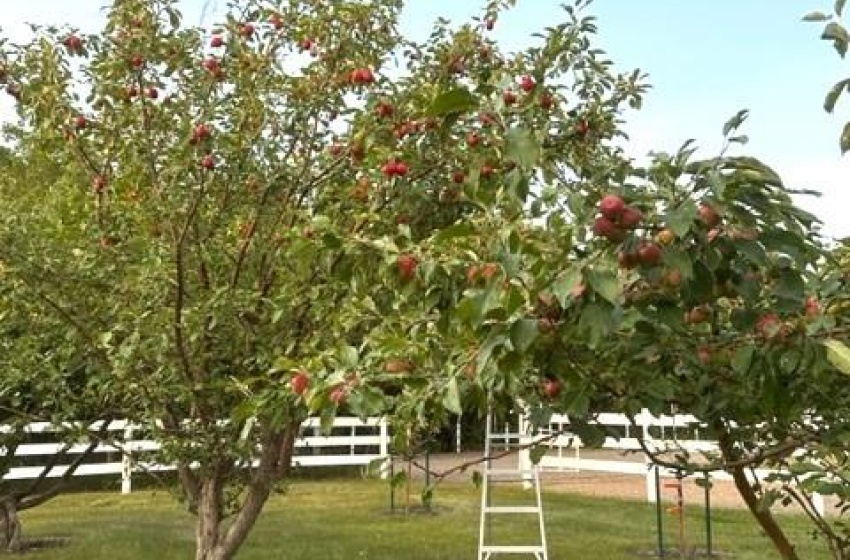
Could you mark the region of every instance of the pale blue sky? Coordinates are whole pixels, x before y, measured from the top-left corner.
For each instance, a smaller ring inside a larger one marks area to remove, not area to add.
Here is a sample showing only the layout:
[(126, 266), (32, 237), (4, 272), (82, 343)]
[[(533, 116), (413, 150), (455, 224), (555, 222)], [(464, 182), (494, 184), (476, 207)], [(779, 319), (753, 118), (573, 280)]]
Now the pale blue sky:
[[(747, 150), (776, 167), (791, 185), (822, 190), (822, 199), (800, 201), (826, 223), (827, 234), (850, 237), (850, 193), (846, 184), (850, 173), (850, 159), (840, 157), (836, 141), (844, 119), (850, 119), (850, 100), (838, 107), (837, 115), (827, 115), (820, 106), (830, 85), (850, 72), (850, 65), (839, 59), (829, 45), (819, 40), (820, 26), (799, 21), (804, 12), (829, 9), (832, 0), (595, 0), (588, 11), (599, 18), (599, 43), (623, 71), (638, 67), (649, 73), (653, 88), (642, 111), (629, 116), (630, 152), (639, 157), (651, 149), (675, 150), (687, 138), (695, 138), (709, 156), (719, 145), (722, 122), (741, 108), (752, 112), (745, 130), (751, 140)], [(92, 30), (102, 21), (99, 14), (105, 0), (31, 0), (23, 2), (3, 1), (1, 24), (14, 35), (21, 33), (23, 21), (66, 22)], [(498, 23), (493, 33), (507, 49), (518, 49), (528, 44), (532, 31), (561, 20), (560, 0), (519, 0), (519, 6)], [(408, 0), (402, 24), (407, 33), (422, 38), (430, 29), (430, 23), (440, 15), (460, 22), (480, 12), (485, 0)], [(190, 23), (198, 23), (205, 0), (181, 0)], [(210, 5), (224, 7), (224, 0), (210, 0)]]

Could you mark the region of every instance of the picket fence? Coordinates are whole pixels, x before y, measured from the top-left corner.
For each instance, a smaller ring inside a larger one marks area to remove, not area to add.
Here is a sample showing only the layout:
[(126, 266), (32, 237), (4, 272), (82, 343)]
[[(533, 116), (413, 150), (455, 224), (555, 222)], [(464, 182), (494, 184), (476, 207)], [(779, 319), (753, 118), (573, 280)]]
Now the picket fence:
[[(705, 427), (695, 416), (683, 414), (655, 416), (645, 409), (634, 418), (634, 424), (625, 414), (609, 413), (599, 414), (593, 422), (621, 435), (620, 437), (606, 437), (601, 449), (617, 450), (640, 457), (643, 461), (593, 459), (581, 457), (582, 442), (580, 438), (570, 431), (570, 418), (566, 415), (553, 415), (547, 428), (539, 431), (537, 436), (531, 436), (527, 419), (520, 414), (518, 422), (518, 432), (525, 435), (525, 443), (530, 443), (537, 437), (548, 447), (550, 452), (543, 455), (538, 464), (542, 471), (586, 471), (645, 476), (646, 501), (654, 503), (658, 497), (657, 480), (665, 478), (674, 478), (683, 474), (675, 470), (652, 464), (640, 445), (635, 430), (650, 449), (658, 450), (679, 448), (692, 453), (718, 451), (717, 441), (700, 438), (700, 431), (704, 433)], [(526, 449), (517, 454), (520, 469), (527, 469), (532, 462), (530, 449)], [(763, 481), (777, 471), (766, 469), (755, 469), (748, 472), (748, 476)], [(823, 515), (825, 504), (822, 496), (815, 494), (813, 498), (815, 508)], [(720, 471), (711, 473), (711, 480), (733, 480), (729, 473)]]
[[(385, 418), (369, 418), (365, 420), (355, 417), (337, 417), (328, 436), (320, 434), (320, 418), (309, 418), (302, 426), (302, 432), (296, 444), (293, 466), (302, 468), (340, 466), (368, 466), (379, 460), (389, 461), (389, 427)], [(122, 420), (110, 422), (107, 428), (110, 433), (122, 435), (115, 443), (105, 442), (98, 445), (87, 460), (77, 468), (73, 476), (120, 475), (121, 493), (131, 493), (133, 474), (160, 472), (174, 470), (176, 466), (145, 461), (144, 456), (161, 448), (157, 440), (142, 438), (134, 439), (134, 434), (145, 433), (141, 427)], [(26, 464), (12, 467), (3, 478), (9, 480), (33, 479), (41, 476), (48, 458), (64, 451), (66, 462), (52, 467), (46, 476), (53, 478), (62, 476), (74, 459), (86, 451), (88, 445), (82, 442), (66, 448), (62, 442), (45, 441), (20, 445), (15, 451), (15, 459)], [(58, 432), (56, 426), (45, 421), (27, 425), (26, 430), (35, 439), (43, 440)], [(389, 464), (384, 463), (379, 470), (384, 477)], [(0, 426), (0, 432), (9, 431), (7, 427)]]

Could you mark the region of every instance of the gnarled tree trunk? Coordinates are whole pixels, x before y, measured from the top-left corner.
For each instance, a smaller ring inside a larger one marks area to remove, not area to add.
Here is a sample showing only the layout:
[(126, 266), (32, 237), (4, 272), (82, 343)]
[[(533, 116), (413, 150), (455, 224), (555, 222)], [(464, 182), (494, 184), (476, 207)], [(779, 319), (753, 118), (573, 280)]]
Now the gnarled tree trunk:
[(21, 550), (21, 526), (18, 514), (17, 500), (11, 496), (4, 496), (0, 498), (0, 551), (11, 552), (17, 552)]
[(291, 464), (295, 441), (300, 425), (294, 424), (281, 430), (268, 430), (261, 439), (261, 451), (258, 464), (251, 477), (240, 505), (229, 525), (225, 525), (224, 491), (227, 482), (222, 470), (213, 469), (198, 476), (196, 543), (195, 560), (232, 560), (253, 527), (270, 495), (274, 485), (288, 474)]

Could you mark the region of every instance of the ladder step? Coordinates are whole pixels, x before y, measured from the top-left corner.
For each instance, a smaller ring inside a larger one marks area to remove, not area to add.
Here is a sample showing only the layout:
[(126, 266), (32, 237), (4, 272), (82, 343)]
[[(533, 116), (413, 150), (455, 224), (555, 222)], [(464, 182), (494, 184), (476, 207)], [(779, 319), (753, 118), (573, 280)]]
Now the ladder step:
[(481, 547), (482, 552), (490, 554), (496, 553), (507, 554), (545, 554), (545, 547), (538, 545), (486, 545)]
[(486, 506), (484, 511), (488, 513), (505, 514), (515, 513), (518, 514), (535, 514), (540, 513), (541, 509), (537, 506)]

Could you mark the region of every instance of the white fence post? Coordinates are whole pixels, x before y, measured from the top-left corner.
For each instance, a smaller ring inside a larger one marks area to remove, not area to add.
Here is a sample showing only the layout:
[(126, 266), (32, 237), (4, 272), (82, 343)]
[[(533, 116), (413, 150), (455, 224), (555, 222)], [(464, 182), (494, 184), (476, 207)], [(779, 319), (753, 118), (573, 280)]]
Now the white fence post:
[(650, 503), (655, 503), (657, 495), (657, 482), (656, 473), (660, 466), (647, 462), (646, 479), (646, 491), (647, 501)]
[(379, 422), (379, 455), (385, 458), (380, 467), (380, 479), (387, 479), (390, 471), (392, 458), (389, 453), (389, 427), (386, 417), (382, 417)]
[(124, 435), (124, 443), (122, 447), (121, 485), (121, 494), (129, 494), (132, 490), (132, 457), (131, 440), (133, 436), (133, 428), (132, 424), (128, 422), (125, 426)]
[[(518, 415), (518, 426), (517, 431), (518, 443), (521, 448), (518, 453), (518, 469), (524, 473), (529, 472), (534, 466), (531, 460), (531, 451), (529, 447), (523, 447), (531, 443), (533, 436), (527, 433), (529, 425), (526, 419), (524, 410), (521, 410)], [(531, 489), (533, 485), (533, 481), (530, 475), (523, 474), (523, 482), (522, 484), (524, 489)]]

